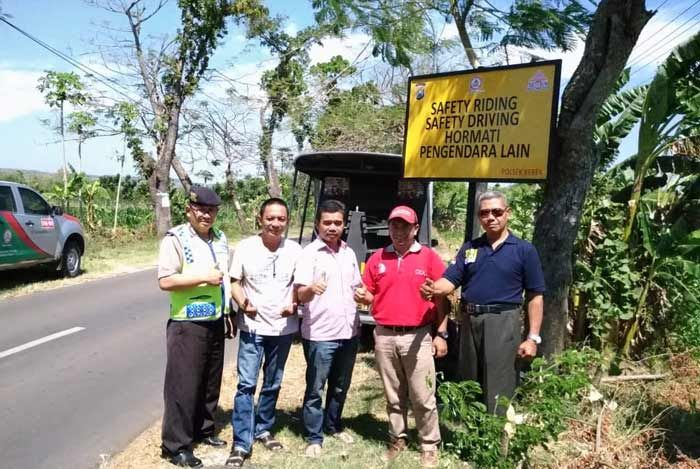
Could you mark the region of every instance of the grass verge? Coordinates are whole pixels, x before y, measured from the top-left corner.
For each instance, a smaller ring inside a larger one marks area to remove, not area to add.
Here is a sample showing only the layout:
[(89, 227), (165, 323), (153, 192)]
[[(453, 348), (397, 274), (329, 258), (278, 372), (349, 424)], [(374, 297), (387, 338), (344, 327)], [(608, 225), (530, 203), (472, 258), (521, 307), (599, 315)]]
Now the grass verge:
[(132, 234), (113, 237), (99, 236), (87, 234), (86, 239), (86, 252), (82, 260), (82, 274), (75, 278), (61, 278), (55, 270), (46, 267), (22, 269), (0, 272), (0, 300), (32, 293), (81, 283), (110, 275), (115, 275), (132, 272), (142, 269), (155, 266), (157, 262), (158, 248), (158, 239), (152, 235), (136, 235)]
[[(388, 426), (385, 409), (385, 401), (381, 383), (377, 374), (372, 353), (360, 353), (357, 358), (351, 387), (343, 414), (346, 428), (356, 439), (352, 446), (332, 438), (326, 438), (320, 458), (306, 458), (303, 453), (306, 446), (302, 435), (301, 408), (303, 397), (305, 365), (301, 344), (294, 344), (288, 360), (279, 399), (275, 434), (285, 447), (283, 452), (269, 452), (257, 443), (254, 447), (252, 457), (244, 467), (269, 467), (293, 469), (334, 468), (413, 468), (419, 466), (415, 431), (411, 435), (411, 448), (389, 465), (380, 459), (384, 452)], [(125, 450), (102, 464), (99, 469), (142, 469), (169, 468), (173, 466), (160, 458), (160, 422), (156, 422), (132, 442)], [(195, 454), (203, 460), (206, 467), (223, 467), (229, 453), (232, 432), (230, 421), (233, 396), (237, 380), (234, 369), (226, 369), (223, 382), (217, 428), (221, 428), (219, 436), (230, 443), (226, 450), (203, 447), (195, 448)], [(440, 467), (451, 468), (462, 467), (462, 463), (443, 454)], [(412, 419), (409, 426), (414, 427)]]

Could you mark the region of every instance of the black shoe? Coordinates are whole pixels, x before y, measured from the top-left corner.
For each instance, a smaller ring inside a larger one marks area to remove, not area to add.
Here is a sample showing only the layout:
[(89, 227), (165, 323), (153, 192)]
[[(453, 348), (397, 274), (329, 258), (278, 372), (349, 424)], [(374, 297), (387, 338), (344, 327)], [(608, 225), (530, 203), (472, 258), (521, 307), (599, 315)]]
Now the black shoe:
[(214, 447), (222, 447), (227, 445), (227, 442), (223, 440), (216, 436), (211, 435), (213, 436), (209, 436), (202, 438), (198, 443)]
[(161, 457), (169, 460), (169, 462), (179, 467), (189, 467), (196, 468), (203, 467), (203, 463), (199, 458), (195, 457), (191, 450), (181, 450), (175, 453), (172, 453), (164, 449), (162, 451)]
[(225, 464), (226, 466), (233, 467), (242, 467), (245, 461), (249, 456), (248, 454), (241, 450), (235, 449), (231, 451), (230, 455)]

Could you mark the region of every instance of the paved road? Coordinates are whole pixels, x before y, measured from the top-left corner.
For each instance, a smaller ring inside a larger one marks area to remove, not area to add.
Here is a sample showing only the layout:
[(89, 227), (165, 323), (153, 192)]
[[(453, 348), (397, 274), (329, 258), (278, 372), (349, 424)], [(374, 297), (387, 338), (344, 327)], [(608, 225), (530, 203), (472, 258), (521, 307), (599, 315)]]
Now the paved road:
[[(168, 301), (167, 295), (157, 289), (154, 269), (101, 280), (2, 301), (0, 307), (0, 467), (24, 469), (37, 468), (93, 468), (100, 463), (100, 454), (111, 454), (122, 449), (136, 436), (162, 415), (162, 387), (165, 359), (165, 325)], [(66, 335), (8, 355), (8, 351), (65, 330)]]

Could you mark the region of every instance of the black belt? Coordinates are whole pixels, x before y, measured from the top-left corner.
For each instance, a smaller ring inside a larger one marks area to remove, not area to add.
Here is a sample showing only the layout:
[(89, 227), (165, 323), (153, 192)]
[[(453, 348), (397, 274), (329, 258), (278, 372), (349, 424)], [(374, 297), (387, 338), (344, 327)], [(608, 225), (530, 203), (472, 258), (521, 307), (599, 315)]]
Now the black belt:
[(467, 313), (474, 315), (478, 314), (491, 313), (499, 313), (516, 310), (522, 306), (519, 304), (498, 304), (482, 305), (470, 303), (462, 304), (462, 310)]
[(384, 328), (389, 329), (395, 332), (402, 333), (409, 332), (426, 327), (428, 325), (410, 326), (401, 326), (383, 325), (379, 324)]

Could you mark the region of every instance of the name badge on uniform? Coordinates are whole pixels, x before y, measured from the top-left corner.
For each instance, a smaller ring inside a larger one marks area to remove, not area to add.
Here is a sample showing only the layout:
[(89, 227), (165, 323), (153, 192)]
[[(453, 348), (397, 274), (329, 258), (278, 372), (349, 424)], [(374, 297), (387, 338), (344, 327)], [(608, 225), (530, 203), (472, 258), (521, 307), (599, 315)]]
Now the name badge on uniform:
[(467, 249), (465, 252), (465, 264), (467, 264), (475, 262), (477, 257), (478, 250), (476, 249)]

